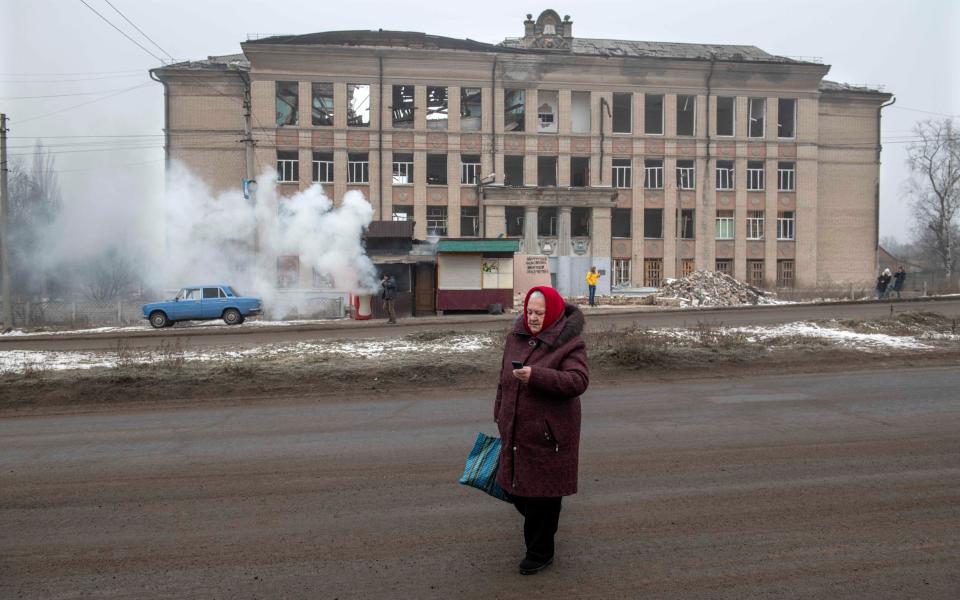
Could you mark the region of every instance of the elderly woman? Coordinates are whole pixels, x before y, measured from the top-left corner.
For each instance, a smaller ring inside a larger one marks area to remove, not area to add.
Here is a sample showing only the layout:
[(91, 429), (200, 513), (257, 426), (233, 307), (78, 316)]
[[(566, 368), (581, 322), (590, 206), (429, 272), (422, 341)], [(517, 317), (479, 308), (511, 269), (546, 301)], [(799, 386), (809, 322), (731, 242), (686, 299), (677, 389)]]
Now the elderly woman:
[(576, 306), (566, 303), (556, 290), (547, 286), (538, 286), (527, 292), (522, 316), (518, 317), (506, 341), (494, 413), (502, 441), (497, 481), (510, 496), (524, 520), (525, 557), (519, 564), (520, 573), (526, 575), (536, 573), (551, 564), (554, 556), (554, 537), (557, 530), (562, 497), (576, 493), (581, 414), (580, 395), (587, 389), (589, 378), (585, 345), (580, 337), (584, 324), (583, 314)]

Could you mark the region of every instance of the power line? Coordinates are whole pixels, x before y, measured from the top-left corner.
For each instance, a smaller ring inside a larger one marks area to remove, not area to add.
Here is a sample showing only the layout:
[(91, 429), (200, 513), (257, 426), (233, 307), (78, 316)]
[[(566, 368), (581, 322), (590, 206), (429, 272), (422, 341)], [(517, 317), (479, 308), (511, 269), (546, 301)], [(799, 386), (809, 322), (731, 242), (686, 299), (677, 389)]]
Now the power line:
[(130, 73), (138, 73), (144, 71), (141, 69), (128, 69), (130, 70), (109, 71), (87, 72), (45, 72), (23, 73), (0, 73), (0, 77), (29, 77), (52, 76), (64, 76), (87, 75), (104, 75)]
[(92, 7), (84, 0), (78, 0), (104, 21), (145, 52), (161, 63), (164, 61), (161, 58), (146, 48), (130, 36), (115, 25)]
[(145, 38), (149, 41), (162, 52), (167, 55), (170, 59), (174, 61), (176, 60), (171, 54), (161, 47), (118, 9), (108, 0), (104, 0), (108, 5), (133, 27)]
[(15, 153), (8, 154), (10, 156), (17, 156), (21, 157), (30, 156), (56, 155), (63, 154), (88, 153), (100, 152), (137, 150), (158, 149), (164, 148), (162, 145), (138, 145), (134, 146), (119, 146), (107, 148), (97, 149), (65, 150), (51, 151), (45, 149), (39, 152)]
[(139, 85), (124, 89), (118, 92), (89, 101), (61, 109), (51, 112), (20, 120), (16, 122), (18, 124), (43, 118), (64, 112), (103, 100), (149, 85), (151, 83), (147, 82)]
[(133, 72), (123, 75), (113, 75), (100, 77), (65, 79), (37, 80), (31, 80), (27, 79), (21, 80), (0, 80), (0, 83), (9, 84), (20, 84), (24, 85), (45, 84), (54, 84), (108, 80), (113, 79), (127, 79), (142, 76), (144, 70), (137, 70), (135, 75)]
[(899, 105), (892, 105), (891, 108), (896, 108), (902, 110), (940, 116), (951, 118), (955, 118), (959, 116), (958, 114), (949, 114), (930, 111), (912, 108)]
[(30, 96), (4, 97), (0, 97), (0, 100), (16, 100), (33, 99), (56, 98), (67, 97), (82, 96), (99, 95), (123, 90), (123, 88), (116, 88), (118, 89), (96, 91), (94, 92), (84, 92), (48, 95)]

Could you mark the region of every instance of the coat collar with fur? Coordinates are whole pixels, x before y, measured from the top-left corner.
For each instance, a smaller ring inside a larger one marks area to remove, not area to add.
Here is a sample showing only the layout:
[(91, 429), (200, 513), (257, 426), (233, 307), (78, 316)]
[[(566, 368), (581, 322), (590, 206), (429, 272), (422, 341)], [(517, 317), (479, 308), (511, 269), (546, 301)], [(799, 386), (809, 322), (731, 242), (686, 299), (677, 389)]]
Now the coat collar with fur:
[[(582, 312), (577, 306), (566, 302), (563, 315), (552, 325), (535, 336), (539, 340), (551, 346), (560, 346), (580, 335), (585, 327), (585, 318)], [(524, 328), (522, 314), (514, 321), (513, 334), (521, 336), (530, 337), (530, 333)]]

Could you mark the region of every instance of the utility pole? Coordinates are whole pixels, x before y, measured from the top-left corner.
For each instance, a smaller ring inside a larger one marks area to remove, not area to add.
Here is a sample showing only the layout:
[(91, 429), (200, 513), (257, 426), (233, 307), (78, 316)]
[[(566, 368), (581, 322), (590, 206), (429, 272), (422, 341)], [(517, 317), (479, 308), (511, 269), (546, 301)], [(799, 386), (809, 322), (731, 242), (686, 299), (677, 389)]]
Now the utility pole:
[(13, 329), (13, 314), (11, 296), (11, 281), (9, 263), (9, 243), (7, 222), (9, 217), (8, 182), (7, 133), (6, 123), (7, 119), (6, 114), (0, 113), (0, 270), (2, 270), (2, 289), (3, 319), (4, 329)]
[[(243, 140), (245, 149), (245, 181), (244, 187), (248, 194), (254, 213), (253, 248), (255, 261), (259, 261), (259, 223), (257, 219), (257, 187), (255, 183), (256, 176), (255, 169), (255, 143), (252, 130), (252, 92), (249, 74), (243, 71), (238, 71), (238, 75), (242, 80), (244, 87), (243, 96), (244, 136)], [(254, 182), (250, 186), (245, 182)]]

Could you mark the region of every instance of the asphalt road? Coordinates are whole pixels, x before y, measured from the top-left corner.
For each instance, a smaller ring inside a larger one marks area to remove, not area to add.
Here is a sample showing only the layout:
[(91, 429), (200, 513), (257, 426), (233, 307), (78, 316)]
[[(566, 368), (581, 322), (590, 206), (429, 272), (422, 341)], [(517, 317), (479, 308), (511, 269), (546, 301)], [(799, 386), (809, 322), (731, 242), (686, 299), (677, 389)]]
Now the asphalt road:
[(524, 578), (514, 571), (523, 551), (519, 517), (510, 506), (455, 483), (476, 431), (492, 432), (491, 395), (402, 398), (380, 401), (352, 398), (303, 404), (278, 398), (274, 404), (0, 419), (0, 598), (733, 598), (957, 598), (960, 581), (960, 375), (955, 368), (893, 371), (593, 387), (585, 397), (580, 492), (563, 503), (556, 564), (544, 573)]
[[(142, 331), (92, 335), (18, 336), (0, 338), (0, 350), (116, 350), (120, 342), (128, 349), (152, 349), (175, 346), (186, 348), (242, 348), (274, 343), (285, 343), (326, 339), (376, 339), (427, 331), (479, 331), (504, 330), (512, 317), (505, 315), (494, 317), (487, 315), (449, 315), (442, 317), (434, 317), (401, 319), (399, 326), (387, 326), (384, 321), (344, 322), (303, 326), (269, 326), (243, 325), (231, 327), (197, 327), (184, 324), (165, 330), (153, 330), (145, 323)], [(704, 323), (734, 326), (757, 324), (773, 324), (805, 320), (840, 318), (878, 318), (901, 312), (931, 311), (960, 318), (960, 298), (954, 299), (915, 301), (785, 305), (723, 309), (648, 311), (641, 312), (604, 309), (587, 310), (587, 329), (600, 330), (628, 326), (632, 324), (648, 327), (686, 327)]]

